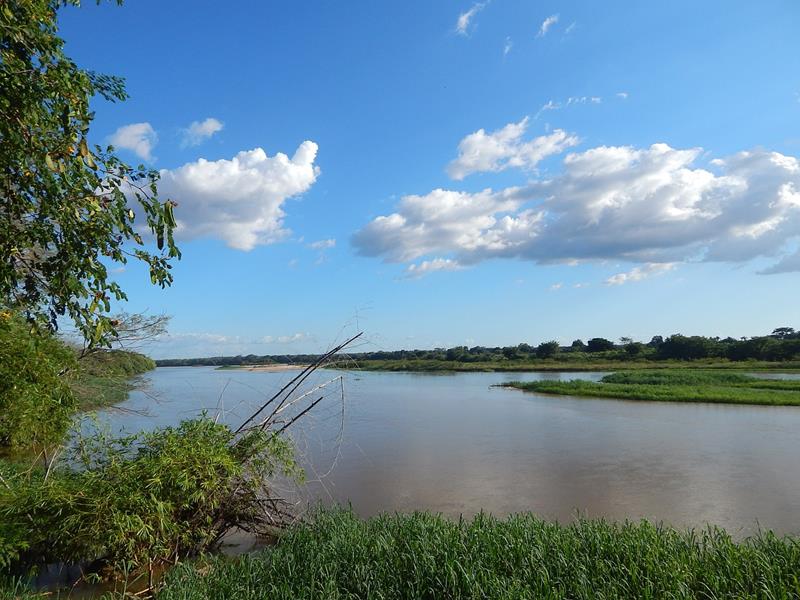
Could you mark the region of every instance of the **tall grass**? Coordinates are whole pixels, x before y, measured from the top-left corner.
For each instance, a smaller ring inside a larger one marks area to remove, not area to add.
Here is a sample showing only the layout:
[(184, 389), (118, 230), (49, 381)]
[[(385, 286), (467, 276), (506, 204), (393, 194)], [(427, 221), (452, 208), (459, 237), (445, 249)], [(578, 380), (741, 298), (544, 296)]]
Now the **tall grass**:
[(318, 598), (426, 598), (435, 599), (512, 598), (584, 599), (653, 598), (791, 598), (800, 597), (800, 546), (796, 541), (779, 538), (770, 533), (738, 543), (722, 530), (712, 529), (696, 532), (681, 532), (645, 522), (614, 524), (599, 520), (580, 520), (568, 525), (547, 522), (526, 513), (501, 520), (485, 515), (457, 522), (426, 513), (384, 516), (361, 520), (345, 510), (320, 513), (311, 524), (294, 527), (274, 548), (233, 561), (217, 558), (203, 565), (182, 564), (166, 577), (166, 587), (156, 596), (161, 600), (221, 598), (240, 600)]

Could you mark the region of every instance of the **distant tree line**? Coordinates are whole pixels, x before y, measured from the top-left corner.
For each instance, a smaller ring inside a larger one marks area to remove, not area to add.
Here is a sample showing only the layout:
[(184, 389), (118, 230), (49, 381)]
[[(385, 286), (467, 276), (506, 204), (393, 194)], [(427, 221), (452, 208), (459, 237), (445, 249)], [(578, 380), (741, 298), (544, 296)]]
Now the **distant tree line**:
[[(757, 360), (766, 361), (785, 361), (800, 358), (800, 333), (789, 327), (779, 327), (769, 335), (747, 338), (688, 336), (677, 334), (666, 337), (654, 336), (647, 344), (622, 336), (616, 343), (608, 339), (597, 337), (585, 341), (577, 339), (568, 346), (562, 346), (556, 341), (546, 341), (534, 346), (526, 343), (507, 347), (465, 346), (427, 350), (406, 350), (363, 352), (350, 355), (354, 361), (376, 361), (415, 360), (461, 362), (500, 362), (558, 358), (569, 360), (594, 358), (605, 360), (676, 360), (725, 359), (733, 361)], [(227, 366), (281, 364), (306, 364), (314, 361), (320, 355), (312, 354), (278, 355), (249, 355), (180, 359), (163, 359), (157, 361), (158, 366)]]

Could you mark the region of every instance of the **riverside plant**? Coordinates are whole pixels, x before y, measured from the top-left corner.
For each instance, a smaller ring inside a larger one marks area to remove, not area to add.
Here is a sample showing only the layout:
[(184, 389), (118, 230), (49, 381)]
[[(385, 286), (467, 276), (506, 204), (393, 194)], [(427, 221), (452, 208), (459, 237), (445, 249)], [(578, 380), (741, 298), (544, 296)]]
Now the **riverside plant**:
[(500, 519), (481, 513), (472, 519), (455, 521), (427, 513), (384, 515), (362, 521), (347, 510), (321, 512), (311, 522), (291, 527), (276, 546), (233, 561), (219, 558), (200, 564), (187, 563), (171, 571), (157, 597), (161, 600), (189, 600), (215, 598), (249, 600), (385, 598), (474, 599), (479, 598), (614, 599), (625, 598), (704, 599), (737, 598), (787, 599), (800, 597), (800, 546), (795, 540), (780, 538), (768, 532), (737, 543), (724, 530), (680, 531), (647, 522), (610, 523), (602, 520), (579, 519), (566, 525), (545, 521), (527, 513)]
[(214, 548), (233, 526), (264, 534), (285, 512), (269, 493), (269, 481), (277, 474), (300, 477), (288, 440), (272, 432), (256, 431), (237, 437), (229, 427), (203, 417), (141, 435), (113, 438), (100, 434), (83, 440), (60, 466), (40, 465), (33, 469), (5, 463), (0, 498), (0, 567), (23, 566), (56, 562), (88, 565), (90, 570), (116, 571), (147, 568)]
[(91, 574), (153, 573), (154, 567), (215, 549), (230, 530), (236, 528), (260, 535), (274, 534), (296, 519), (290, 504), (274, 494), (272, 483), (278, 477), (302, 480), (303, 474), (295, 460), (292, 444), (284, 432), (328, 396), (338, 382), (344, 402), (344, 389), (341, 375), (305, 391), (304, 384), (312, 374), (360, 334), (329, 351), (294, 377), (235, 430), (205, 415), (174, 426), (130, 436), (114, 437), (100, 432), (80, 439), (67, 449), (33, 465), (0, 460), (0, 571), (23, 573), (32, 566), (50, 563), (80, 564)]

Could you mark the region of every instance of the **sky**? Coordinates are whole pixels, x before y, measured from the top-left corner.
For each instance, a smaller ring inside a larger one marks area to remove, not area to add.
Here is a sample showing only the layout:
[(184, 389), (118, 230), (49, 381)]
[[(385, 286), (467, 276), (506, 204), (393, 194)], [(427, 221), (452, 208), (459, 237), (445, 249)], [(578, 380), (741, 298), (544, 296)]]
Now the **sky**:
[(125, 77), (130, 98), (124, 103), (94, 102), (93, 142), (114, 145), (122, 159), (161, 171), (160, 195), (176, 201), (177, 239), (183, 253), (169, 290), (153, 287), (141, 265), (111, 266), (130, 301), (118, 309), (172, 314), (169, 334), (147, 350), (156, 357), (318, 352), (351, 331), (365, 330), (364, 350), (512, 344), (597, 337), (642, 339), (675, 333), (740, 337), (764, 334), (779, 326), (800, 326), (800, 35), (800, 4), (795, 0), (736, 1), (598, 2), (508, 0), (466, 1), (232, 2), (130, 0), (125, 4), (64, 8), (60, 23), (68, 54), (83, 68)]

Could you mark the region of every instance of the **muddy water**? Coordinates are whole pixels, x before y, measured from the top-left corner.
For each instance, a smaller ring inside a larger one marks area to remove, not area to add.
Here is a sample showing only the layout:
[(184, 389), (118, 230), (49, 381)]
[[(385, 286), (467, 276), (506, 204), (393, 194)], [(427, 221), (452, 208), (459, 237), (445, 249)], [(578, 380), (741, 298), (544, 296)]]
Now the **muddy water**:
[[(754, 533), (759, 526), (783, 533), (800, 533), (800, 408), (618, 401), (541, 396), (492, 386), (510, 380), (601, 378), (598, 373), (480, 373), (436, 375), (396, 373), (346, 373), (344, 404), (333, 394), (293, 432), (311, 481), (302, 492), (307, 499), (351, 504), (359, 514), (426, 509), (454, 516), (485, 510), (499, 515), (528, 510), (564, 522), (579, 513), (621, 520), (646, 518), (681, 526), (721, 525), (738, 536)], [(237, 425), (260, 401), (292, 376), (288, 373), (224, 371), (202, 368), (160, 368), (147, 376), (147, 391), (133, 393), (121, 411), (109, 411), (102, 415), (114, 428), (134, 431), (177, 422), (206, 409)], [(320, 372), (317, 383), (340, 373)]]

